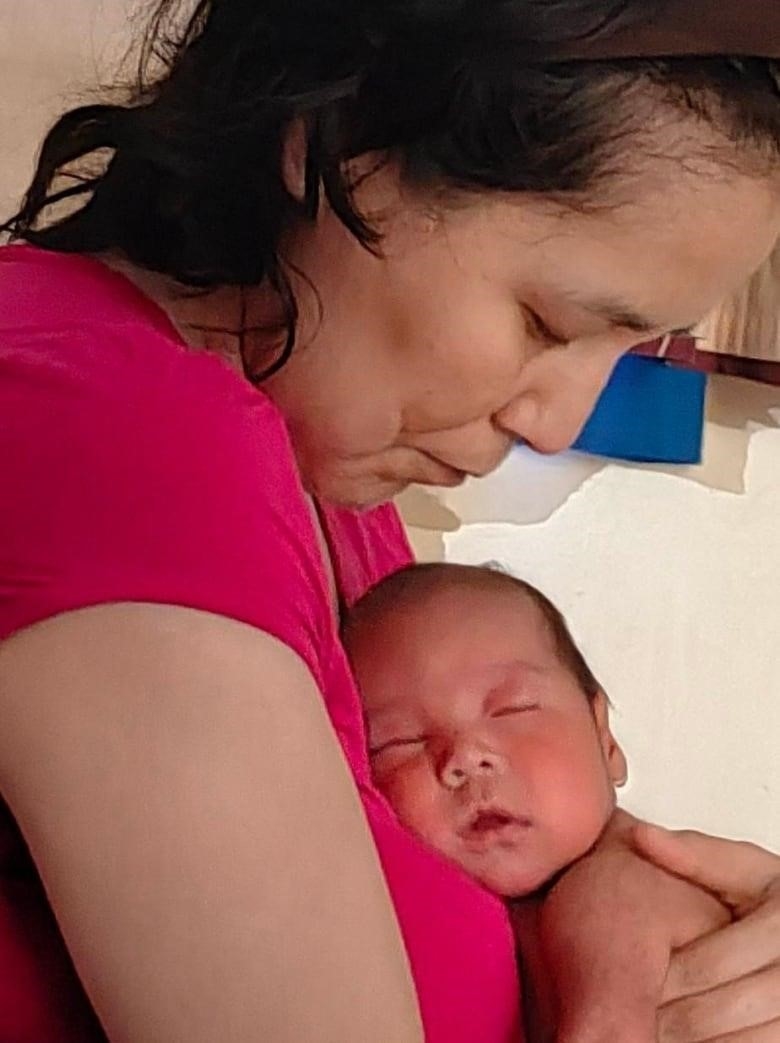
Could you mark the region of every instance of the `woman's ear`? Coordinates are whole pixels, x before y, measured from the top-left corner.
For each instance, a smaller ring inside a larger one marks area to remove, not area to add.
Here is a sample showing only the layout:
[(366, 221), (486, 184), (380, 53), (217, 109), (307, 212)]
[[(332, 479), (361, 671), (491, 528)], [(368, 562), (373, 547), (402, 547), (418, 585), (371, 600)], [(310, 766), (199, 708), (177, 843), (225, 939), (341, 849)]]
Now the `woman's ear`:
[(609, 720), (609, 706), (607, 698), (604, 692), (600, 690), (592, 701), (592, 709), (599, 739), (605, 763), (610, 778), (614, 786), (621, 787), (626, 784), (628, 776), (627, 761), (624, 752), (611, 731)]
[(297, 118), (288, 126), (282, 151), (281, 168), (282, 176), (285, 186), (292, 197), (300, 203), (304, 202), (306, 191), (306, 167), (308, 146), (305, 122), (302, 118)]

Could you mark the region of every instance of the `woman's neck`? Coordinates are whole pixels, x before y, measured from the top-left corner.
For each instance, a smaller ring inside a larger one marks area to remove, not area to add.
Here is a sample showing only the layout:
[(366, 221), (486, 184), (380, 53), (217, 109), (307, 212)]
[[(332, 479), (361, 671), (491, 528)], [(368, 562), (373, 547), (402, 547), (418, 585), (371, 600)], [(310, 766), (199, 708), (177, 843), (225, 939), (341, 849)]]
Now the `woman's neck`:
[(220, 356), (240, 372), (244, 372), (241, 355), (242, 332), (246, 327), (271, 326), (273, 321), (271, 304), (262, 290), (230, 286), (203, 291), (185, 287), (164, 275), (142, 269), (119, 256), (106, 254), (98, 258), (102, 263), (126, 277), (146, 296), (165, 312), (184, 343), (197, 350), (206, 350)]

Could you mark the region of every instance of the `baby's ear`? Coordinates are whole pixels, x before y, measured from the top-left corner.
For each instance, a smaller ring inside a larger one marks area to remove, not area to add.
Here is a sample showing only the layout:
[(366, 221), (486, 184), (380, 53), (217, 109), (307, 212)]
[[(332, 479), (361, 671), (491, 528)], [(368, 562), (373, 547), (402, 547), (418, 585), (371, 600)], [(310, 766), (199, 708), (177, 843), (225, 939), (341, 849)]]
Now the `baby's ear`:
[(599, 690), (592, 702), (592, 709), (605, 762), (611, 781), (617, 788), (626, 784), (628, 776), (627, 760), (621, 747), (612, 733), (609, 721), (609, 704), (605, 693)]

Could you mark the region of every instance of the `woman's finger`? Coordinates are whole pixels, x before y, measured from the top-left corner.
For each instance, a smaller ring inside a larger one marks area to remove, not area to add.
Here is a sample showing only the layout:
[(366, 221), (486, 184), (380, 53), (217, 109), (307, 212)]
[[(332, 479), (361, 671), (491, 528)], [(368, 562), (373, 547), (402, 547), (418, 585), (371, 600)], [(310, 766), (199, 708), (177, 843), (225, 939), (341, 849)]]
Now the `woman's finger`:
[(717, 1037), (706, 1043), (780, 1043), (780, 1020), (776, 1020), (762, 1026), (740, 1032)]
[(657, 865), (713, 893), (739, 916), (743, 916), (761, 903), (770, 888), (777, 887), (780, 880), (780, 857), (752, 844), (725, 840), (690, 831), (671, 831), (641, 823), (634, 830), (634, 844), (639, 853)]
[(765, 1042), (780, 1043), (780, 963), (709, 992), (679, 999), (661, 1008), (658, 1021), (658, 1043), (712, 1043), (719, 1040), (733, 1040), (737, 1043), (746, 1043), (755, 1039)]
[(742, 920), (696, 940), (673, 955), (663, 992), (663, 1002), (668, 1003), (685, 996), (690, 996), (737, 980), (780, 961), (780, 894), (778, 900), (769, 902)]

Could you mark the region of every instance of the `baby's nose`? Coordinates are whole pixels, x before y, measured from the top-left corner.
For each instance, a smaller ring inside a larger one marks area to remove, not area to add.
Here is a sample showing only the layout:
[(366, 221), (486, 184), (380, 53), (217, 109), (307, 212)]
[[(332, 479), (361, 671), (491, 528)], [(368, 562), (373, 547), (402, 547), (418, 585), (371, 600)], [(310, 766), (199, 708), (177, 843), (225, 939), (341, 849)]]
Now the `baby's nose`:
[(477, 778), (492, 775), (500, 771), (502, 761), (499, 755), (491, 750), (474, 746), (461, 745), (449, 751), (442, 759), (439, 774), (442, 785), (451, 790), (457, 790)]

